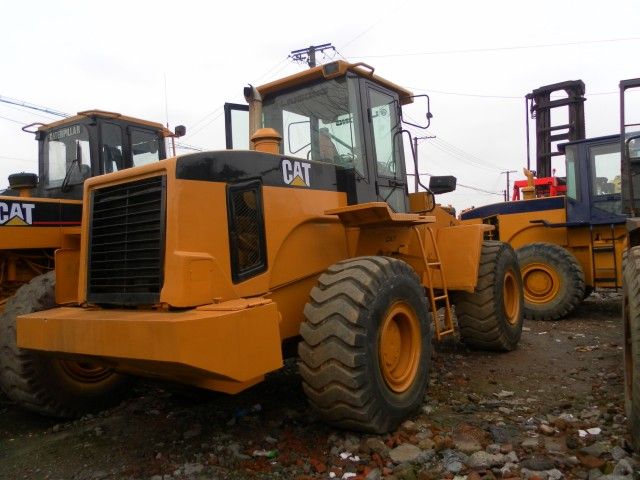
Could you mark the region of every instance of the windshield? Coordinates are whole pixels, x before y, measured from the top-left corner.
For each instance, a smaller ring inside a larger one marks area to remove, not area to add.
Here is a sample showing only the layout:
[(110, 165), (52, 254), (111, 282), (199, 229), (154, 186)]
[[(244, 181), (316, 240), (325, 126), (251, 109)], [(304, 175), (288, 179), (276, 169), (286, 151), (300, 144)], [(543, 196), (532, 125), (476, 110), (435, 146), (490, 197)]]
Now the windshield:
[(358, 107), (355, 85), (351, 79), (343, 77), (302, 88), (269, 98), (263, 102), (263, 117), (264, 127), (276, 129), (283, 136), (282, 149), (283, 154), (334, 164), (364, 172), (364, 157), (359, 122)]
[(133, 165), (138, 166), (159, 161), (159, 142), (157, 134), (155, 132), (132, 128), (131, 131), (131, 145)]
[[(612, 213), (622, 214), (621, 196), (621, 176), (620, 172), (621, 166), (620, 146), (617, 141), (616, 143), (597, 146), (590, 148), (589, 155), (591, 164), (592, 180), (592, 193), (594, 197), (594, 201), (599, 202), (598, 207)], [(611, 196), (618, 193), (618, 196), (613, 197)]]
[[(45, 170), (47, 174), (47, 187), (57, 187), (61, 186), (68, 170), (69, 174), (68, 184), (79, 184), (91, 175), (90, 160), (89, 133), (84, 125), (77, 124), (62, 127), (47, 133), (44, 144), (45, 162)], [(75, 163), (80, 150), (81, 164)]]

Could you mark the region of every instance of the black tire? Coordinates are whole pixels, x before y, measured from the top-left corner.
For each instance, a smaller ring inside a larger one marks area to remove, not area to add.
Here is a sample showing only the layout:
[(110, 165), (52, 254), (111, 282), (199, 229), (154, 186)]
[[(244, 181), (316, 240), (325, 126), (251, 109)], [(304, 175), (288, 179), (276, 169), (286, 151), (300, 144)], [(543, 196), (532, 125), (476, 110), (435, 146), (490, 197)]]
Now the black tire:
[(640, 246), (636, 246), (623, 253), (623, 320), (625, 341), (624, 346), (624, 392), (626, 413), (633, 446), (636, 451), (640, 453)]
[(66, 418), (76, 416), (105, 408), (117, 402), (128, 387), (128, 378), (95, 364), (64, 361), (46, 357), (36, 352), (18, 348), (16, 342), (16, 316), (55, 307), (55, 272), (50, 272), (33, 279), (18, 289), (15, 295), (8, 300), (0, 317), (0, 387), (8, 397), (22, 407), (44, 415)]
[(550, 243), (539, 242), (526, 245), (517, 251), (518, 260), (520, 265), (525, 297), (524, 312), (525, 319), (540, 320), (557, 320), (563, 318), (572, 312), (585, 298), (585, 282), (583, 270), (574, 256), (564, 248)]
[[(300, 331), (302, 339), (299, 345), (299, 368), (303, 381), (303, 388), (312, 406), (326, 422), (338, 427), (374, 433), (389, 432), (421, 405), (427, 385), (431, 358), (431, 325), (424, 288), (413, 269), (403, 261), (386, 257), (371, 256), (347, 260), (333, 265), (319, 279), (304, 310), (306, 319), (301, 325)], [(399, 340), (396, 346), (390, 340), (396, 332)]]
[(585, 289), (583, 297), (583, 300), (585, 300), (593, 293), (595, 289), (591, 286), (585, 285)]
[(521, 336), (523, 323), (523, 302), (522, 283), (516, 255), (511, 246), (500, 241), (484, 241), (481, 252), (477, 286), (473, 293), (458, 292), (453, 297), (461, 341), (471, 347), (486, 350), (511, 351), (516, 348)]

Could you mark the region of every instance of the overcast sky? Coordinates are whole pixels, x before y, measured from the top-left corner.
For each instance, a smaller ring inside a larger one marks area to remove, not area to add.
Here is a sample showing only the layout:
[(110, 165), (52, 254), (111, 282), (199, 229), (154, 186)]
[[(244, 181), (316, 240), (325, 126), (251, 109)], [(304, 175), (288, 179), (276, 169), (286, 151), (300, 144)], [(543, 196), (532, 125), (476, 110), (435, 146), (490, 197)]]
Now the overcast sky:
[[(395, 2), (327, 0), (320, 2), (179, 2), (111, 0), (107, 2), (69, 1), (6, 2), (0, 34), (0, 95), (70, 113), (96, 108), (166, 123), (187, 125), (185, 143), (208, 149), (224, 148), (224, 125), (222, 107), (225, 101), (244, 103), (242, 88), (249, 82), (257, 85), (306, 68), (286, 58), (291, 50), (331, 42), (345, 59), (370, 63), (380, 75), (416, 92), (430, 94), (433, 119), (429, 134), (437, 138), (420, 142), (420, 170), (439, 175), (456, 175), (459, 183), (498, 193), (506, 187), (502, 170), (521, 170), (526, 164), (524, 95), (539, 86), (579, 78), (587, 84), (586, 123), (588, 137), (618, 132), (618, 81), (640, 76), (636, 55), (640, 44), (640, 5), (637, 1), (457, 1), (441, 2), (409, 0)], [(57, 119), (0, 102), (0, 187), (7, 185), (6, 176), (17, 171), (37, 171), (37, 148), (33, 136), (20, 131), (21, 124)], [(502, 197), (459, 187), (456, 192), (438, 197), (459, 209), (494, 202)]]

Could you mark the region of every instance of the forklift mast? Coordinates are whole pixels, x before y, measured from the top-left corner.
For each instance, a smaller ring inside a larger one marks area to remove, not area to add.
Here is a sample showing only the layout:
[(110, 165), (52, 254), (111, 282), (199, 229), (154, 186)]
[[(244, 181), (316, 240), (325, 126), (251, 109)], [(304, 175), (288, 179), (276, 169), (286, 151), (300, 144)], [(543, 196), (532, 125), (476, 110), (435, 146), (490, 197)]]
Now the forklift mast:
[[(536, 121), (536, 174), (537, 178), (552, 177), (551, 159), (555, 156), (562, 155), (562, 152), (554, 151), (554, 144), (564, 141), (573, 141), (585, 139), (585, 121), (584, 117), (585, 85), (582, 80), (572, 80), (545, 86), (536, 89), (525, 96), (527, 115), (526, 129), (527, 137), (527, 168), (531, 170), (529, 138), (529, 112)], [(552, 110), (561, 107), (568, 107), (568, 123), (552, 125)], [(566, 98), (552, 99), (554, 93), (565, 91)]]

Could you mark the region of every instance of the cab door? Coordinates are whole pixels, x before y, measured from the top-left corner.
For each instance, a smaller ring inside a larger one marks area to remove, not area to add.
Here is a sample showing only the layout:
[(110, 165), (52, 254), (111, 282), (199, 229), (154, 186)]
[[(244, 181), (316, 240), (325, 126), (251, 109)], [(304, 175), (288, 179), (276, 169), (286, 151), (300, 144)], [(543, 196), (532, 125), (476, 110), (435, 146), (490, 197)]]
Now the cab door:
[(249, 149), (249, 105), (229, 103), (224, 103), (225, 129), (226, 149)]
[(407, 212), (406, 180), (404, 169), (404, 158), (402, 142), (400, 131), (399, 101), (397, 95), (373, 83), (366, 82), (366, 97), (368, 128), (366, 128), (367, 147), (372, 159), (373, 172), (375, 172), (375, 181), (377, 200), (386, 202), (397, 212)]

